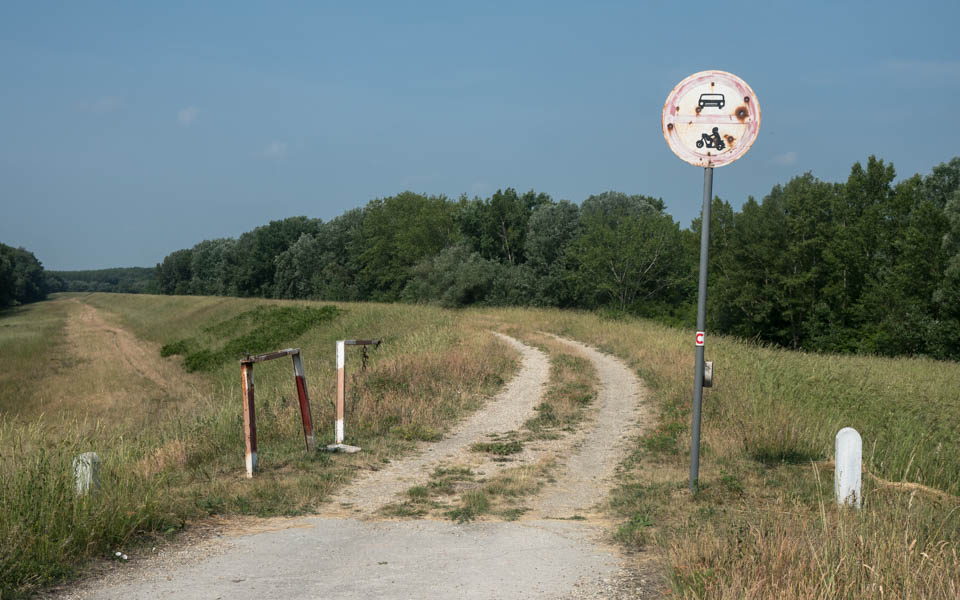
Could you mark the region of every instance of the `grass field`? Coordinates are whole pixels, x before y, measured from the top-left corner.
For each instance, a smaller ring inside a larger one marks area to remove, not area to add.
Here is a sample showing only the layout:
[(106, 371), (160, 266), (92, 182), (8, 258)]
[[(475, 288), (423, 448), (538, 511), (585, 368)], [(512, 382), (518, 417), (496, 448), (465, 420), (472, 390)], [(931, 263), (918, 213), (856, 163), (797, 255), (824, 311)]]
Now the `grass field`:
[[(261, 474), (252, 481), (243, 477), (238, 364), (233, 359), (189, 375), (180, 368), (182, 356), (160, 357), (162, 346), (185, 341), (213, 352), (255, 330), (255, 319), (241, 316), (260, 307), (322, 307), (320, 303), (211, 298), (93, 294), (59, 299), (0, 313), (0, 448), (0, 598), (12, 597), (71, 574), (82, 560), (179, 531), (190, 520), (213, 514), (293, 515), (310, 511), (357, 471), (396, 456), (418, 439), (431, 440), (500, 387), (516, 367), (513, 352), (484, 332), (497, 326), (532, 341), (540, 330), (580, 340), (625, 359), (647, 383), (660, 416), (656, 430), (636, 440), (608, 506), (619, 523), (611, 535), (622, 544), (661, 556), (675, 598), (960, 598), (960, 397), (960, 365), (927, 360), (813, 355), (762, 347), (723, 337), (707, 339), (707, 358), (715, 362), (716, 386), (705, 392), (700, 490), (694, 497), (687, 490), (693, 346), (690, 333), (635, 319), (606, 319), (586, 313), (522, 309), (452, 311), (408, 305), (338, 304), (338, 315), (282, 343), (302, 348), (320, 441), (332, 440), (334, 340), (355, 337), (383, 337), (385, 345), (370, 354), (369, 369), (360, 374), (358, 353), (349, 356), (347, 436), (365, 451), (346, 460), (304, 453), (290, 366), (283, 360), (256, 367)], [(865, 468), (863, 510), (838, 509), (833, 502), (831, 457), (835, 432), (849, 425), (863, 435)], [(124, 344), (123, 331), (131, 331), (142, 346), (134, 380), (121, 383), (76, 319), (86, 304), (118, 329), (108, 343)], [(70, 461), (77, 453), (95, 449), (104, 457), (102, 493), (79, 500), (73, 492)], [(460, 505), (478, 513), (497, 510), (497, 490), (482, 490), (460, 500)], [(555, 375), (554, 386), (571, 385), (568, 396), (585, 395), (582, 368), (567, 361), (567, 374)], [(540, 474), (518, 473), (517, 487), (534, 488)], [(556, 418), (578, 422), (575, 401)], [(563, 370), (564, 359), (552, 356), (554, 368)], [(555, 408), (568, 400), (548, 398)], [(510, 451), (506, 445), (479, 451)], [(537, 433), (534, 422), (523, 436)]]
[[(615, 536), (632, 547), (662, 549), (674, 595), (685, 598), (960, 598), (960, 429), (960, 399), (955, 391), (960, 383), (960, 365), (929, 360), (816, 355), (766, 348), (723, 337), (707, 339), (707, 358), (715, 361), (715, 387), (705, 392), (699, 493), (693, 498), (688, 491), (690, 414), (693, 352), (692, 334), (635, 319), (605, 320), (592, 315), (552, 311), (508, 310), (482, 313), (486, 319), (516, 322), (584, 341), (628, 360), (653, 389), (660, 413), (658, 429), (640, 439), (625, 466), (622, 483), (609, 502), (624, 521)], [(832, 439), (845, 425), (855, 427), (864, 439), (864, 498), (862, 511), (840, 510), (833, 501)]]
[[(420, 439), (435, 439), (461, 415), (480, 406), (485, 397), (496, 392), (515, 368), (514, 351), (466, 323), (462, 315), (437, 309), (399, 306), (342, 305), (337, 316), (282, 344), (302, 348), (319, 443), (333, 443), (335, 340), (362, 337), (383, 338), (382, 348), (370, 352), (368, 370), (361, 371), (359, 350), (348, 357), (347, 439), (365, 452), (336, 461), (324, 453), (306, 454), (290, 361), (276, 361), (255, 367), (260, 473), (251, 481), (244, 476), (238, 361), (231, 360), (200, 374), (186, 374), (178, 365), (179, 357), (160, 358), (162, 346), (188, 339), (205, 348), (223, 347), (257, 326), (236, 318), (258, 307), (304, 306), (298, 303), (212, 298), (178, 298), (97, 294), (59, 298), (0, 315), (0, 348), (3, 352), (0, 435), (0, 570), (0, 598), (16, 596), (73, 573), (81, 560), (149, 542), (151, 537), (175, 534), (189, 520), (217, 514), (291, 515), (309, 512), (357, 472), (392, 458)], [(73, 456), (95, 449), (103, 460), (101, 494), (77, 499), (71, 478)], [(104, 339), (93, 339), (82, 326), (85, 305), (94, 306), (115, 330)], [(121, 355), (107, 351), (123, 341), (121, 331), (133, 331), (153, 356), (137, 357), (137, 348)], [(115, 374), (120, 363), (129, 359), (134, 375), (121, 378)]]

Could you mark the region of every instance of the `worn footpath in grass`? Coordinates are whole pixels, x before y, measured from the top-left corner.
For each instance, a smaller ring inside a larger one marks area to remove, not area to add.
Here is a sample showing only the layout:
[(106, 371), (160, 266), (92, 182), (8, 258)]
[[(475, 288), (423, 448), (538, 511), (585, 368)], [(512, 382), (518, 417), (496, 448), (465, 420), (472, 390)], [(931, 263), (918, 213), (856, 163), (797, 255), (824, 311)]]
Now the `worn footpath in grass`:
[[(637, 440), (609, 504), (623, 519), (614, 536), (626, 546), (662, 554), (674, 598), (960, 598), (960, 428), (960, 398), (955, 392), (960, 382), (960, 364), (922, 359), (815, 355), (759, 346), (720, 336), (708, 338), (707, 358), (715, 361), (716, 386), (705, 391), (699, 493), (692, 497), (688, 487), (693, 348), (691, 333), (632, 318), (606, 319), (588, 313), (522, 310), (483, 311), (482, 318), (516, 322), (580, 340), (626, 359), (651, 388), (660, 413), (658, 428)], [(831, 458), (835, 433), (844, 426), (854, 426), (863, 436), (865, 469), (863, 509), (838, 509), (833, 499)], [(918, 484), (901, 488), (880, 481)]]
[[(503, 344), (465, 322), (459, 313), (424, 307), (338, 304), (335, 318), (321, 319), (292, 339), (275, 340), (279, 345), (302, 347), (319, 444), (332, 442), (336, 339), (382, 337), (382, 348), (370, 353), (367, 370), (361, 372), (359, 351), (348, 355), (347, 441), (364, 448), (357, 456), (305, 452), (290, 362), (277, 360), (255, 367), (260, 471), (254, 479), (244, 477), (238, 362), (230, 357), (201, 376), (206, 383), (202, 393), (180, 402), (149, 427), (131, 428), (128, 422), (103, 420), (94, 429), (69, 427), (69, 414), (54, 427), (42, 420), (26, 421), (11, 415), (0, 425), (0, 478), (6, 484), (0, 488), (0, 598), (13, 597), (70, 575), (83, 558), (105, 556), (116, 549), (135, 553), (138, 545), (179, 530), (192, 519), (215, 514), (293, 515), (311, 511), (356, 472), (397, 456), (419, 439), (434, 439), (462, 415), (480, 406), (515, 368), (511, 352)], [(26, 333), (55, 342), (64, 320), (82, 303), (95, 307), (111, 326), (132, 332), (156, 352), (156, 360), (176, 366), (182, 357), (158, 355), (162, 345), (199, 338), (212, 349), (225, 346), (236, 336), (233, 328), (220, 326), (258, 309), (299, 319), (304, 311), (274, 311), (273, 306), (325, 310), (322, 303), (95, 294), (75, 295), (0, 317), (0, 347), (13, 347)], [(103, 460), (100, 494), (79, 498), (73, 491), (72, 460), (78, 453), (95, 450)], [(107, 369), (95, 376), (103, 360), (84, 364), (89, 376), (78, 379), (82, 386), (110, 386)], [(8, 390), (26, 386), (25, 375), (5, 371), (0, 397), (17, 397)], [(52, 348), (40, 342), (24, 351), (23, 364), (45, 360)], [(127, 412), (142, 411), (144, 399), (132, 394), (121, 404)], [(76, 422), (84, 422), (84, 405), (66, 404)]]

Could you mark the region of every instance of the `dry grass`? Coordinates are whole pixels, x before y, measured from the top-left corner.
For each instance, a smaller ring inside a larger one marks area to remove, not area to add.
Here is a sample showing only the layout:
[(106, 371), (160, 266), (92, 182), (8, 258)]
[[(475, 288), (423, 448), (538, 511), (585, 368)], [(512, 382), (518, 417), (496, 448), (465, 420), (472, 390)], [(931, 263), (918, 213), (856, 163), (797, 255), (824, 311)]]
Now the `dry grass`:
[(59, 350), (65, 342), (65, 328), (68, 311), (63, 303), (45, 302), (0, 310), (0, 355), (2, 362), (0, 369), (0, 414), (9, 419), (25, 410), (36, 410), (36, 395), (42, 392), (42, 387), (37, 384), (50, 375), (75, 366), (70, 360), (60, 354)]
[[(426, 307), (347, 304), (338, 318), (284, 343), (302, 348), (319, 444), (333, 442), (334, 350), (336, 339), (382, 337), (384, 346), (370, 354), (367, 370), (361, 371), (359, 350), (348, 350), (347, 441), (363, 447), (364, 452), (352, 456), (305, 452), (290, 361), (275, 361), (255, 367), (260, 472), (251, 481), (244, 476), (238, 363), (231, 362), (209, 374), (185, 376), (176, 357), (159, 358), (159, 347), (261, 305), (285, 303), (256, 300), (92, 294), (68, 296), (0, 317), (0, 348), (25, 347), (10, 363), (26, 365), (61, 356), (63, 368), (43, 381), (42, 393), (18, 398), (17, 390), (30, 388), (37, 371), (5, 372), (0, 384), (0, 398), (21, 400), (5, 402), (6, 422), (0, 425), (0, 443), (16, 451), (0, 454), (0, 548), (17, 548), (17, 553), (0, 552), (0, 596), (23, 592), (69, 574), (79, 560), (133, 544), (144, 536), (176, 532), (187, 520), (214, 514), (289, 515), (310, 512), (361, 469), (382, 463), (412, 447), (411, 440), (434, 437), (495, 392), (516, 367), (513, 352), (452, 312)], [(77, 453), (95, 449), (104, 461), (103, 492), (90, 500), (73, 495), (70, 462)]]
[[(120, 374), (71, 354), (66, 326), (70, 304), (49, 301), (0, 314), (0, 347), (5, 363), (0, 375), (1, 444), (0, 541), (0, 564), (0, 588), (6, 594), (68, 575), (75, 560), (131, 544), (146, 532), (176, 531), (186, 519), (209, 514), (295, 514), (310, 510), (357, 471), (402, 453), (415, 439), (433, 439), (499, 387), (515, 367), (511, 353), (483, 331), (502, 323), (522, 337), (541, 330), (577, 339), (624, 358), (650, 386), (660, 414), (657, 429), (637, 440), (609, 505), (622, 520), (616, 538), (636, 549), (653, 548), (663, 555), (674, 598), (960, 598), (960, 475), (960, 365), (927, 360), (821, 356), (765, 348), (722, 337), (708, 337), (707, 356), (716, 363), (716, 384), (705, 396), (699, 494), (687, 491), (693, 348), (689, 333), (634, 319), (611, 320), (584, 313), (541, 310), (449, 311), (413, 306), (347, 304), (340, 318), (289, 342), (302, 348), (320, 442), (332, 441), (334, 340), (375, 336), (385, 340), (362, 373), (355, 351), (348, 356), (347, 438), (365, 450), (354, 456), (305, 454), (289, 364), (258, 365), (256, 374), (262, 472), (252, 481), (243, 477), (237, 364), (204, 376), (197, 392), (172, 398), (143, 393), (157, 383), (148, 373)], [(188, 337), (194, 331), (271, 301), (94, 294), (80, 299), (97, 309), (109, 327), (121, 326), (150, 348)], [(466, 516), (495, 512), (508, 519), (522, 510), (522, 500), (549, 476), (549, 462), (509, 468), (483, 482), (446, 478), (447, 499)], [(890, 485), (865, 477), (862, 511), (840, 510), (832, 501), (831, 471), (821, 463), (830, 458), (837, 429), (852, 425), (863, 435), (866, 470)], [(105, 494), (79, 502), (68, 474), (73, 455), (92, 448), (104, 456)], [(548, 398), (554, 417), (516, 435), (550, 437), (576, 426), (579, 384)], [(89, 403), (44, 397), (37, 384), (52, 363), (60, 375), (76, 375), (92, 393)], [(413, 504), (444, 500), (419, 490), (409, 496)], [(575, 359), (552, 381), (579, 376)], [(56, 420), (36, 417), (59, 400), (61, 409)], [(548, 347), (549, 338), (529, 341)], [(178, 358), (163, 361), (174, 370)]]
[[(521, 324), (581, 340), (626, 359), (652, 387), (660, 414), (657, 429), (638, 439), (622, 470), (621, 483), (610, 499), (611, 508), (623, 518), (615, 538), (636, 549), (649, 548), (664, 554), (672, 598), (960, 598), (960, 498), (960, 401), (955, 393), (960, 381), (960, 365), (929, 360), (815, 355), (766, 348), (723, 337), (708, 337), (707, 358), (715, 361), (716, 385), (705, 392), (699, 493), (692, 497), (688, 490), (690, 413), (693, 352), (692, 334), (636, 319), (607, 320), (587, 313), (523, 310), (484, 311), (478, 319)], [(865, 476), (863, 510), (840, 510), (832, 499), (832, 469), (817, 466), (832, 455), (834, 434), (843, 426), (853, 426), (863, 435), (865, 468), (890, 485)]]

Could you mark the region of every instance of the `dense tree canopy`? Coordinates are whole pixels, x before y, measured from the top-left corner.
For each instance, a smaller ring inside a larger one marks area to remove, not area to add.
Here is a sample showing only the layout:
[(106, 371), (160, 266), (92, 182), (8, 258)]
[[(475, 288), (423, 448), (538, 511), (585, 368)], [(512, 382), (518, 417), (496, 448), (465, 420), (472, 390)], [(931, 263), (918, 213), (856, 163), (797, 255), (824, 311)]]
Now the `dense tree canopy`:
[(662, 200), (637, 195), (629, 196), (615, 191), (586, 198), (581, 209), (582, 233), (573, 241), (572, 252), (575, 262), (579, 265), (578, 274), (588, 288), (593, 287), (593, 302), (597, 304), (611, 304), (620, 309), (641, 313), (648, 312), (647, 307), (661, 303), (684, 286), (686, 275), (685, 253), (678, 225), (664, 211)]
[(0, 308), (43, 300), (48, 292), (48, 285), (47, 276), (40, 261), (36, 259), (33, 253), (21, 248), (16, 248), (0, 243)]
[[(611, 191), (589, 197), (580, 205), (532, 191), (521, 193), (508, 187), (485, 199), (460, 197), (457, 201), (407, 192), (372, 202), (326, 223), (301, 216), (274, 222), (234, 239), (214, 240), (171, 253), (156, 269), (156, 287), (164, 293), (209, 294), (352, 300), (435, 302), (448, 306), (520, 304), (595, 309), (605, 307), (693, 326), (700, 220), (684, 231), (665, 211), (663, 200)], [(775, 187), (759, 201), (750, 197), (738, 211), (719, 197), (712, 204), (708, 325), (713, 330), (790, 347), (821, 351), (927, 355), (960, 359), (960, 157), (933, 168), (931, 175), (910, 177), (897, 183), (893, 166), (872, 156), (865, 164), (854, 164), (845, 183), (826, 183), (807, 173)]]

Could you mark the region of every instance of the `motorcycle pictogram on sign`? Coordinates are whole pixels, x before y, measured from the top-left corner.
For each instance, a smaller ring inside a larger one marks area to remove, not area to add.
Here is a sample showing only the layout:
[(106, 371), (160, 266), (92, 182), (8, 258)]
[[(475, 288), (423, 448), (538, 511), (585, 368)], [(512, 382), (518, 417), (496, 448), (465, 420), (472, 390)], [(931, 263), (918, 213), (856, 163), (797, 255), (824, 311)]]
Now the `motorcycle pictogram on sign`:
[(703, 133), (701, 139), (696, 142), (696, 148), (702, 148), (706, 145), (707, 148), (713, 148), (719, 151), (725, 150), (726, 146), (721, 137), (717, 127), (712, 128), (712, 134)]

